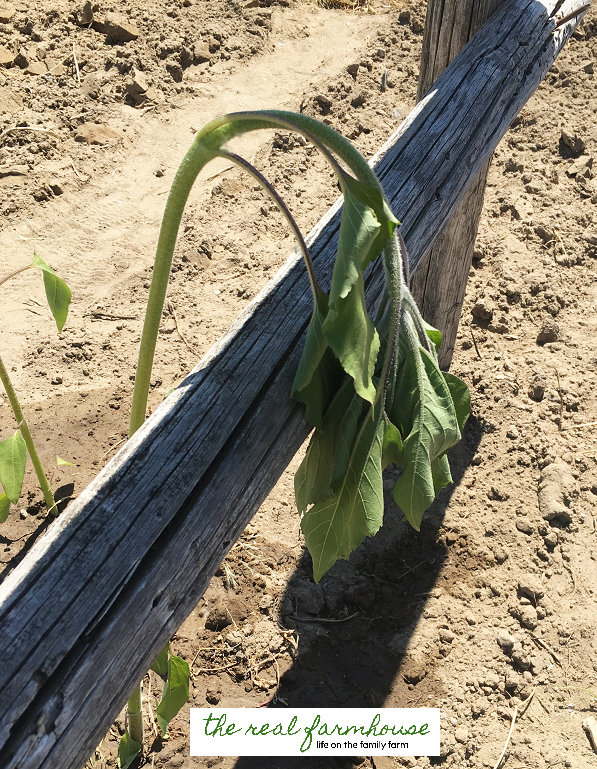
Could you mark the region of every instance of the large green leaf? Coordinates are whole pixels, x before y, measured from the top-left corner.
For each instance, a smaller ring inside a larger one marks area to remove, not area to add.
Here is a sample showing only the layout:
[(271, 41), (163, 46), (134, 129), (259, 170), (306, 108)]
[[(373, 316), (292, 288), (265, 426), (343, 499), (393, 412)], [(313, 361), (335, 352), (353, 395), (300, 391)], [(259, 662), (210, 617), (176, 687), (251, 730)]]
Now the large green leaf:
[(12, 503), (16, 503), (20, 497), (25, 470), (27, 453), (26, 444), (18, 429), (13, 436), (5, 440), (0, 443), (0, 480), (7, 497)]
[(4, 523), (8, 517), (10, 510), (10, 501), (6, 493), (0, 493), (0, 523)]
[(344, 370), (353, 378), (355, 391), (365, 400), (373, 404), (376, 390), (372, 380), (380, 346), (379, 336), (367, 312), (365, 300), (363, 277), (359, 277), (347, 297), (338, 299), (330, 308), (323, 329), (330, 346), (340, 361)]
[(419, 530), (423, 512), (429, 508), (436, 495), (436, 485), (446, 479), (446, 464), (435, 464), (436, 476), (434, 480), (432, 464), (460, 439), (461, 435), (451, 395), (445, 380), (435, 361), (423, 348), (417, 348), (407, 358), (400, 372), (397, 390), (390, 417), (406, 437), (403, 444), (403, 461), (404, 471), (394, 487), (394, 498), (413, 527)]
[(163, 735), (167, 735), (168, 724), (173, 719), (188, 700), (189, 696), (189, 666), (187, 662), (181, 658), (176, 656), (171, 656), (168, 661), (168, 676), (165, 684), (162, 698), (158, 706), (156, 711), (159, 728)]
[(323, 332), (322, 326), (328, 311), (328, 296), (320, 292), (318, 298), (307, 333), (305, 344), (297, 372), (293, 384), (292, 397), (305, 404), (305, 420), (314, 426), (321, 429), (323, 421), (323, 415), (341, 382), (344, 374), (340, 363), (330, 348)]
[(374, 535), (381, 526), (383, 518), (383, 487), (381, 461), (384, 427), (381, 417), (381, 399), (378, 399), (372, 419), (372, 408), (365, 413), (352, 451), (348, 468), (337, 493), (328, 499), (313, 506), (302, 518), (301, 526), (313, 563), (314, 579), (318, 582), (325, 573), (338, 559), (345, 558), (368, 536)]
[(355, 390), (364, 399), (372, 404), (376, 395), (372, 379), (379, 351), (379, 337), (372, 321), (367, 312), (362, 271), (370, 258), (371, 248), (381, 230), (381, 226), (373, 211), (353, 195), (349, 184), (344, 185), (344, 203), (339, 235), (338, 250), (334, 267), (330, 292), (328, 312), (322, 326), (325, 337), (347, 373), (354, 379)]
[(71, 298), (71, 292), (67, 285), (56, 274), (39, 255), (35, 251), (34, 256), (33, 267), (40, 268), (43, 272), (44, 285), (47, 299), (49, 306), (56, 323), (59, 333), (63, 329), (68, 313), (69, 306)]
[(373, 212), (380, 225), (379, 232), (370, 245), (368, 253), (364, 256), (361, 265), (362, 270), (372, 261), (376, 259), (384, 248), (387, 242), (393, 235), (395, 227), (401, 223), (394, 216), (381, 192), (366, 185), (346, 174), (343, 178), (345, 187), (349, 189), (351, 194), (362, 204)]
[(365, 403), (354, 391), (352, 379), (345, 375), (345, 380), (326, 412), (323, 421), (321, 430), (317, 429), (313, 435), (304, 458), (295, 476), (295, 496), (299, 513), (304, 513), (309, 506), (325, 499), (332, 495), (332, 482), (345, 473), (356, 432), (358, 419)]
[(118, 748), (118, 756), (117, 760), (119, 769), (126, 769), (129, 767), (141, 750), (141, 745), (130, 737), (126, 732), (120, 740)]
[(459, 378), (447, 372), (442, 373), (451, 394), (460, 431), (462, 432), (470, 413), (471, 403), (470, 392), (466, 384)]

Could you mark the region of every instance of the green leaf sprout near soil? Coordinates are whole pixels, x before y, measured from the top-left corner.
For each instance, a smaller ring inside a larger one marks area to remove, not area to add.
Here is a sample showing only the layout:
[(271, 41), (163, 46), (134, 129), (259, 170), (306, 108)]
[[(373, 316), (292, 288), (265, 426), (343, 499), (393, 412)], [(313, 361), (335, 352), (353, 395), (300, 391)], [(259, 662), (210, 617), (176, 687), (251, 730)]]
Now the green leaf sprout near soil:
[[(27, 453), (31, 459), (50, 515), (58, 516), (58, 509), (18, 399), (4, 363), (0, 357), (0, 380), (5, 390), (18, 427), (14, 435), (0, 443), (0, 482), (4, 491), (0, 496), (0, 524), (7, 520), (11, 503), (16, 503), (20, 497), (25, 471)], [(29, 269), (36, 268), (42, 271), (47, 300), (59, 332), (63, 329), (68, 313), (71, 296), (70, 290), (66, 284), (38, 254), (34, 252), (34, 258), (32, 263), (0, 279), (0, 286), (9, 280)], [(71, 464), (57, 457), (57, 464)]]
[[(138, 359), (129, 430), (130, 436), (144, 423), (154, 355), (176, 241), (187, 198), (200, 171), (209, 161), (220, 157), (243, 168), (266, 190), (287, 220), (303, 253), (315, 305), (291, 395), (305, 405), (305, 418), (316, 429), (295, 480), (296, 498), (306, 542), (313, 558), (316, 581), (340, 558), (347, 558), (363, 539), (376, 533), (383, 523), (383, 469), (392, 462), (404, 468), (393, 492), (409, 523), (418, 529), (424, 512), (440, 489), (452, 480), (445, 452), (458, 441), (471, 404), (465, 384), (438, 369), (437, 350), (442, 334), (424, 323), (404, 279), (408, 264), (403, 242), (379, 181), (361, 154), (330, 127), (304, 115), (274, 110), (228, 114), (210, 122), (196, 135), (173, 180), (161, 226)], [(225, 148), (228, 141), (245, 133), (262, 129), (283, 129), (301, 134), (326, 157), (338, 179), (344, 198), (336, 259), (329, 293), (320, 287), (306, 242), (284, 201), (265, 177), (245, 159)], [(153, 667), (162, 673), (167, 656), (168, 675), (157, 717), (162, 731), (188, 697), (188, 672), (164, 649)], [(364, 269), (382, 254), (387, 284), (374, 321), (369, 315), (365, 299)], [(124, 762), (134, 744), (142, 750), (141, 690), (138, 686), (128, 705), (128, 732), (122, 748)]]

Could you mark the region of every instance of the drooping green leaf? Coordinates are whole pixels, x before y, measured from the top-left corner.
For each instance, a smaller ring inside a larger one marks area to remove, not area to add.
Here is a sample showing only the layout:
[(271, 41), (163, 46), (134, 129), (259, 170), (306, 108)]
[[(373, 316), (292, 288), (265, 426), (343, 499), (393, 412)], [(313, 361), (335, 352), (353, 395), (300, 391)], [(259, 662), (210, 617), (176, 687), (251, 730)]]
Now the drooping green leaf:
[(168, 665), (169, 643), (165, 643), (167, 644), (161, 649), (160, 653), (151, 667), (151, 671), (152, 670), (161, 676), (166, 676), (168, 672)]
[(365, 402), (355, 393), (352, 379), (345, 375), (344, 381), (325, 414), (321, 430), (316, 430), (312, 437), (304, 458), (295, 476), (295, 496), (298, 510), (301, 515), (309, 506), (332, 496), (335, 484), (346, 472), (359, 421)]
[(384, 197), (380, 192), (346, 174), (343, 178), (344, 186), (349, 188), (351, 194), (362, 204), (373, 212), (380, 225), (379, 232), (370, 245), (368, 253), (364, 256), (361, 265), (362, 270), (380, 254), (389, 239), (393, 236), (394, 230), (400, 223), (394, 216)]
[(156, 710), (158, 724), (162, 735), (166, 735), (169, 722), (173, 719), (188, 700), (189, 696), (189, 666), (187, 662), (181, 658), (176, 656), (171, 656), (168, 661), (168, 676), (165, 684), (162, 698)]
[(126, 769), (129, 767), (141, 750), (141, 745), (133, 739), (125, 732), (119, 743), (118, 750), (118, 756), (117, 761), (119, 769)]
[(453, 402), (460, 431), (462, 432), (470, 413), (471, 403), (470, 392), (466, 384), (456, 376), (447, 372), (443, 372), (443, 376), (449, 389)]
[(348, 468), (337, 493), (328, 499), (313, 506), (302, 518), (301, 526), (313, 563), (314, 578), (317, 582), (338, 559), (347, 558), (365, 537), (374, 535), (381, 526), (383, 518), (383, 489), (381, 461), (384, 428), (381, 418), (381, 397), (377, 402), (372, 419), (371, 409), (365, 412), (352, 452)]
[(382, 470), (386, 468), (389, 464), (393, 463), (400, 465), (402, 461), (402, 457), (403, 445), (399, 430), (391, 422), (386, 416), (385, 418), (385, 425), (382, 454)]
[(71, 292), (67, 285), (56, 274), (38, 254), (34, 251), (34, 257), (33, 266), (42, 270), (45, 290), (49, 306), (56, 323), (59, 333), (63, 329), (68, 313), (69, 306), (71, 298)]
[(328, 309), (328, 302), (326, 294), (320, 294), (307, 333), (305, 344), (297, 372), (293, 384), (292, 397), (305, 404), (305, 420), (321, 430), (324, 412), (332, 399), (343, 378), (343, 371), (339, 361), (329, 347), (322, 328)]
[(323, 326), (324, 333), (332, 349), (340, 361), (344, 370), (353, 378), (355, 390), (365, 400), (373, 404), (375, 397), (375, 387), (372, 381), (380, 346), (379, 336), (367, 312), (365, 300), (363, 277), (359, 277), (356, 283), (346, 297), (338, 300), (331, 306)]
[(355, 389), (362, 398), (373, 404), (375, 396), (375, 389), (372, 380), (379, 351), (379, 337), (374, 325), (367, 312), (362, 271), (369, 259), (372, 246), (381, 230), (381, 226), (373, 211), (354, 196), (348, 184), (344, 187), (344, 205), (339, 234), (338, 250), (333, 272), (328, 311), (322, 326), (326, 340), (340, 361), (344, 370), (354, 379)]
[(0, 443), (0, 481), (8, 498), (12, 503), (16, 503), (20, 497), (25, 470), (27, 453), (26, 444), (18, 429), (13, 436), (5, 440)]
[(4, 523), (7, 519), (9, 514), (10, 508), (10, 501), (6, 493), (0, 493), (0, 523)]
[(439, 352), (442, 341), (443, 336), (441, 332), (429, 324), (422, 318), (422, 323), (426, 333), (429, 338), (435, 346), (437, 354)]
[(452, 478), (447, 454), (444, 454), (432, 461), (431, 468), (435, 496), (437, 496), (441, 490), (452, 482)]
[[(418, 531), (424, 511), (429, 508), (436, 494), (431, 464), (459, 440), (461, 436), (451, 395), (445, 380), (435, 361), (423, 348), (417, 348), (406, 360), (400, 372), (397, 392), (390, 415), (391, 420), (399, 426), (405, 438), (403, 444), (403, 474), (398, 480), (394, 488), (394, 498), (409, 522)], [(445, 473), (445, 464), (437, 467), (438, 472)]]
[(56, 462), (57, 466), (75, 466), (74, 463), (70, 462), (67, 461), (58, 456), (56, 458)]

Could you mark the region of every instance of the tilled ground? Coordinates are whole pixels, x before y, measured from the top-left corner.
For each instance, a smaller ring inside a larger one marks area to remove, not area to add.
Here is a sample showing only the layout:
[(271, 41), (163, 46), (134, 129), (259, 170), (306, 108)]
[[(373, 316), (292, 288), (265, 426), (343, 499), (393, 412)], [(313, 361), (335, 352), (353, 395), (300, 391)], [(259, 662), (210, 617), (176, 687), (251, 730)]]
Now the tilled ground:
[[(504, 764), (507, 769), (597, 766), (597, 757), (581, 724), (596, 710), (597, 458), (596, 416), (597, 192), (593, 162), (597, 155), (596, 104), (597, 13), (591, 11), (495, 153), (452, 369), (471, 386), (474, 407), (462, 441), (449, 457), (455, 483), (439, 497), (418, 534), (405, 526), (388, 490), (384, 529), (315, 585), (301, 538), (292, 493), (293, 463), (224, 562), (200, 604), (172, 641), (193, 669), (191, 706), (439, 706), (442, 712), (442, 757), (301, 759), (300, 767), (494, 767), (506, 741), (515, 707), (534, 695), (516, 722)], [(380, 8), (374, 16), (300, 6), (184, 2), (178, 7), (157, 3), (97, 9), (88, 20), (84, 8), (63, 4), (40, 10), (23, 3), (0, 29), (0, 42), (14, 57), (0, 73), (0, 186), (4, 217), (2, 274), (28, 261), (33, 245), (72, 284), (74, 297), (69, 325), (59, 338), (48, 329), (37, 282), (29, 275), (9, 296), (1, 344), (47, 464), (58, 453), (78, 466), (56, 471), (53, 484), (80, 491), (126, 435), (134, 365), (157, 228), (165, 194), (177, 164), (204, 116), (252, 106), (246, 94), (321, 118), (352, 139), (367, 156), (376, 151), (414, 104), (425, 7)], [(286, 258), (292, 240), (277, 212), (245, 176), (223, 164), (203, 174), (187, 211), (175, 261), (152, 387), (153, 408), (178, 383)], [(246, 153), (274, 181), (307, 231), (338, 195), (326, 168), (312, 146), (272, 131), (266, 141), (247, 145)], [(300, 759), (192, 757), (188, 756), (188, 709), (175, 720), (169, 742), (155, 739), (144, 760), (154, 766), (258, 767), (291, 769)], [(1, 529), (6, 574), (48, 526), (31, 473), (25, 497)], [(97, 750), (97, 761), (114, 767), (120, 718)], [(145, 682), (148, 729), (151, 734), (161, 683), (153, 673)], [(14, 431), (7, 405), (0, 407), (2, 438)], [(138, 37), (124, 41), (111, 37), (133, 27)], [(325, 41), (331, 58), (315, 60)], [(82, 86), (74, 67), (73, 42)]]

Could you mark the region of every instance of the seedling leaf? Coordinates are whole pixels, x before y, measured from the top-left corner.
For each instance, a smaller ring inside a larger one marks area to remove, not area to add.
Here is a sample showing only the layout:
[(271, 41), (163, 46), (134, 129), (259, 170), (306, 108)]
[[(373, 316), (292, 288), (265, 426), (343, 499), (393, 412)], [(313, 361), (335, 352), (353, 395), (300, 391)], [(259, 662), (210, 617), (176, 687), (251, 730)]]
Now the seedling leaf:
[(49, 306), (56, 323), (59, 333), (63, 329), (68, 313), (69, 306), (71, 298), (71, 292), (68, 287), (36, 252), (34, 252), (34, 260), (32, 266), (40, 268), (43, 272), (43, 276), (45, 291)]
[(56, 464), (59, 466), (75, 466), (74, 463), (69, 462), (57, 456), (56, 459)]
[(119, 743), (118, 750), (118, 757), (117, 761), (119, 769), (126, 769), (129, 767), (141, 750), (141, 745), (133, 739), (125, 732)]
[(5, 492), (0, 495), (0, 523), (4, 523), (7, 519), (9, 514), (10, 508), (10, 501)]
[(151, 671), (152, 670), (161, 676), (166, 676), (168, 672), (168, 663), (169, 643), (165, 643), (167, 644), (161, 649), (160, 653), (151, 667)]
[(27, 453), (26, 444), (18, 429), (13, 436), (5, 440), (0, 443), (0, 478), (5, 494), (12, 503), (16, 503), (20, 497), (25, 470)]
[(189, 665), (182, 658), (175, 656), (171, 656), (168, 661), (168, 675), (161, 700), (156, 711), (159, 728), (163, 735), (167, 735), (168, 724), (176, 715), (188, 700), (189, 694)]

